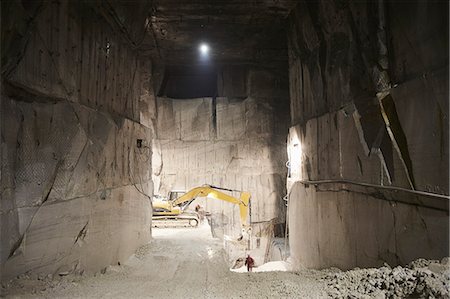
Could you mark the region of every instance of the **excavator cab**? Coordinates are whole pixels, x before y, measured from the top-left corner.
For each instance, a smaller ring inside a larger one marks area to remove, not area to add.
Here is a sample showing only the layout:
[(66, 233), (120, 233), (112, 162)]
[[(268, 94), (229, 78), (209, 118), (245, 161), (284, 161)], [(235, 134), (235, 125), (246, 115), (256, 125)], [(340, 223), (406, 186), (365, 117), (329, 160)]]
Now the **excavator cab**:
[[(185, 194), (186, 194), (186, 191), (184, 190), (170, 190), (168, 196), (168, 200), (171, 202), (173, 202)], [(192, 198), (194, 199), (178, 204), (180, 205), (177, 205), (181, 210), (182, 211), (186, 210), (190, 205), (196, 198)]]
[(169, 192), (168, 197), (167, 197), (169, 201), (173, 201), (180, 197), (181, 196), (187, 192), (184, 190), (172, 190), (170, 191)]

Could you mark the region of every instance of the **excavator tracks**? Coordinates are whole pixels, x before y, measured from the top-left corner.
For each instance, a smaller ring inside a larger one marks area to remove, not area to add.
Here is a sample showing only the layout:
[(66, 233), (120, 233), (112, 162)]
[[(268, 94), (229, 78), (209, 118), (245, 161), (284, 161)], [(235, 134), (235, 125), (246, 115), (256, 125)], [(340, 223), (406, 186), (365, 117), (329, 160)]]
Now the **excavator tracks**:
[(199, 218), (195, 216), (184, 215), (182, 216), (153, 216), (152, 219), (152, 227), (157, 228), (164, 228), (183, 227), (197, 227), (199, 223)]

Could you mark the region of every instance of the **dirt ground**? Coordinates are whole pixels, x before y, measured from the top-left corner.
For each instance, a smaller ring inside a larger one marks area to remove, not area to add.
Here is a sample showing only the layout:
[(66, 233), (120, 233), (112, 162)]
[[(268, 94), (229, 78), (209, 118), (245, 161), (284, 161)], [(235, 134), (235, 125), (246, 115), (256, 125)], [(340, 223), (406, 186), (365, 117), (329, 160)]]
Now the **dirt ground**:
[(307, 270), (296, 272), (267, 272), (241, 273), (231, 272), (225, 258), (221, 240), (212, 238), (209, 225), (205, 223), (198, 228), (186, 228), (154, 229), (152, 242), (142, 247), (124, 265), (110, 266), (97, 275), (68, 275), (53, 277), (44, 276), (33, 278), (24, 275), (2, 286), (2, 295), (11, 298), (324, 298), (328, 297), (339, 298), (405, 298), (412, 294), (413, 298), (448, 298), (449, 278), (448, 259), (442, 262), (420, 260), (409, 268), (397, 267), (393, 269), (386, 267), (375, 269), (358, 269), (344, 272), (337, 269), (332, 269), (319, 271)]

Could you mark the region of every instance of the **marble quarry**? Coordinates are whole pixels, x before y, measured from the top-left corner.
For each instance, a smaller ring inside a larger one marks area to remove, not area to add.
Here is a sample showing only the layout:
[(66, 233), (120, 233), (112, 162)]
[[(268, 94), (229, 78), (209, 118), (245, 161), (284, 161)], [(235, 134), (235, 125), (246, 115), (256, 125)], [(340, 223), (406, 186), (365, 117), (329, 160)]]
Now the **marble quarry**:
[[(247, 252), (255, 256), (258, 265), (279, 259), (291, 264), (293, 272), (308, 269), (405, 266), (420, 258), (440, 261), (449, 255), (449, 9), (447, 1), (330, 1), (324, 0), (198, 1), (188, 0), (122, 1), (13, 0), (1, 2), (1, 68), (0, 273), (2, 282), (24, 275), (79, 275), (105, 272), (108, 265), (120, 266), (144, 244), (152, 252), (152, 197), (174, 190), (186, 190), (206, 184), (231, 189), (230, 194), (238, 197), (241, 190), (251, 192), (250, 222), (253, 229)], [(229, 264), (243, 254), (224, 240), (241, 232), (238, 207), (222, 201), (197, 199), (209, 214), (214, 235), (223, 240)]]

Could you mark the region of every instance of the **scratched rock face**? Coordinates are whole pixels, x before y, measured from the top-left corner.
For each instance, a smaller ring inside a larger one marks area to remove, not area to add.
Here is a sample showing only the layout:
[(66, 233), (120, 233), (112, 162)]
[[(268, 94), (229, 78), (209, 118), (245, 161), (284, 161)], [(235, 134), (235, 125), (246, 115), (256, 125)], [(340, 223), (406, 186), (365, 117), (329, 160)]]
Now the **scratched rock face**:
[[(19, 27), (34, 17), (33, 27), (26, 36), (28, 40), (15, 50), (21, 53), (4, 57), (10, 66), (3, 82), (6, 87), (2, 94), (1, 245), (2, 280), (27, 271), (47, 273), (97, 271), (106, 265), (123, 261), (139, 246), (148, 242), (150, 236), (151, 208), (147, 194), (152, 194), (153, 188), (150, 175), (151, 157), (152, 122), (154, 102), (149, 63), (140, 63), (135, 52), (119, 39), (104, 20), (97, 17), (94, 9), (66, 3), (47, 3), (35, 11), (33, 6), (19, 8), (6, 21), (11, 34), (20, 33), (25, 27)], [(147, 147), (137, 148), (136, 139), (143, 139)], [(100, 39), (102, 43), (97, 49), (92, 46)], [(60, 25), (47, 26), (49, 20)]]
[[(292, 125), (288, 139), (288, 150), (291, 168), (287, 183), (290, 196), (289, 206), (290, 248), (297, 265), (319, 268), (337, 266), (346, 269), (356, 267), (379, 266), (386, 262), (392, 265), (404, 265), (420, 257), (440, 259), (448, 254), (448, 196), (449, 192), (448, 109), (448, 3), (429, 3), (417, 2), (406, 5), (399, 3), (330, 3), (326, 1), (301, 2), (290, 14), (288, 30), (291, 116)], [(323, 181), (308, 185), (304, 181)], [(418, 190), (429, 194), (413, 192)]]

